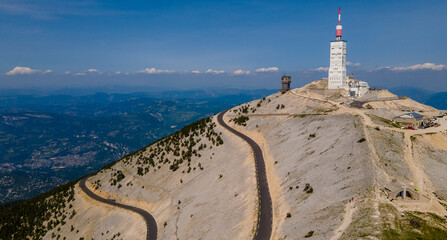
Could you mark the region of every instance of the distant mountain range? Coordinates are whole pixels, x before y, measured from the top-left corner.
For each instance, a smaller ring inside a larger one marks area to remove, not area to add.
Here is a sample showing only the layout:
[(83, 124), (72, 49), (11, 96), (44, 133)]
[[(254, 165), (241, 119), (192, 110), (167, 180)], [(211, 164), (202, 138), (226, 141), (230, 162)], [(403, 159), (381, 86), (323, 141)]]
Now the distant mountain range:
[(429, 105), (438, 109), (443, 110), (447, 110), (447, 92), (434, 92), (427, 90), (419, 88), (417, 88), (402, 86), (403, 87), (398, 87), (389, 89), (389, 91), (400, 96), (406, 96), (412, 98), (412, 99), (424, 104)]

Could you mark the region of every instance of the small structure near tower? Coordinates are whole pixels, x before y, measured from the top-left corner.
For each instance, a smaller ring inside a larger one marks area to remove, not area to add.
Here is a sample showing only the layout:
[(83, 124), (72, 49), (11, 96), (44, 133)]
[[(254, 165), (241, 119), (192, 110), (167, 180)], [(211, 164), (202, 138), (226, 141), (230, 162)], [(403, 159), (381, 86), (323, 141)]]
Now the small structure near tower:
[(282, 88), (283, 89), (279, 90), (279, 92), (284, 93), (290, 90), (291, 76), (289, 76), (283, 75), (281, 81), (282, 84)]
[(346, 77), (346, 82), (349, 92), (349, 96), (352, 97), (357, 97), (365, 95), (369, 90), (369, 86), (367, 82), (359, 80), (357, 80), (354, 78), (354, 74), (350, 74), (352, 75)]
[(419, 200), (420, 196), (416, 189), (413, 189), (403, 184), (398, 183), (398, 182), (393, 179), (393, 181), (383, 188), (388, 195), (388, 199), (393, 200), (397, 200), (395, 199), (402, 200)]
[(417, 128), (423, 125), (424, 123), (424, 116), (418, 113), (414, 112), (410, 113), (407, 113), (393, 118), (393, 121), (404, 127), (410, 127)]

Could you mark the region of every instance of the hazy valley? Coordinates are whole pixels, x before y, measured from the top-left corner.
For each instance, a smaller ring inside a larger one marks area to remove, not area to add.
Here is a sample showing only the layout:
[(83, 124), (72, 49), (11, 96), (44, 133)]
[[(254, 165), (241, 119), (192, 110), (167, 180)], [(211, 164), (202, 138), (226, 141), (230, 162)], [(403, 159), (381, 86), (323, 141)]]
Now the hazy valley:
[[(26, 199), (94, 171), (113, 161), (179, 129), (185, 125), (239, 103), (262, 96), (268, 91), (249, 91), (244, 94), (236, 90), (228, 90), (220, 92), (201, 91), (161, 93), (109, 94), (99, 94), (83, 96), (54, 95), (46, 96), (38, 96), (24, 95), (0, 97), (0, 152), (2, 156), (0, 164), (0, 202)], [(159, 98), (168, 94), (169, 98)]]

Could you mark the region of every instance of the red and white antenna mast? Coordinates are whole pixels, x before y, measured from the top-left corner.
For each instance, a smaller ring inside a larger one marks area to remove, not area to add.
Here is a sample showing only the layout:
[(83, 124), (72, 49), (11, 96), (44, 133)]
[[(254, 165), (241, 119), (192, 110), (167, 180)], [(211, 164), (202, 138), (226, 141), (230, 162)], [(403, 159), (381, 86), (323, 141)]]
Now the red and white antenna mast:
[(338, 25), (336, 27), (336, 40), (339, 41), (341, 40), (342, 34), (341, 16), (341, 8), (339, 8), (338, 21)]
[(338, 25), (340, 25), (341, 15), (341, 8), (339, 7), (338, 21)]

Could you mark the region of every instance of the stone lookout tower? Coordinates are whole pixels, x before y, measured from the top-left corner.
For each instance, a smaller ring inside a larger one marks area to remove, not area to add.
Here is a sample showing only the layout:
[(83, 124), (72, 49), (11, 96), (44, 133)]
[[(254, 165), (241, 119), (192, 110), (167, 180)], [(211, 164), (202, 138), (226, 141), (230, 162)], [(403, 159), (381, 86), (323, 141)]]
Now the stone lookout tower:
[(282, 85), (282, 89), (280, 90), (279, 91), (279, 92), (284, 93), (290, 90), (291, 77), (289, 76), (283, 75), (281, 81)]

